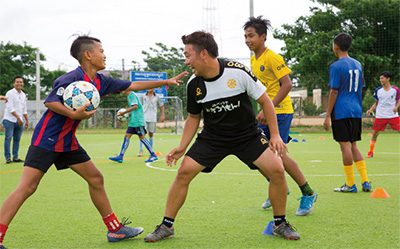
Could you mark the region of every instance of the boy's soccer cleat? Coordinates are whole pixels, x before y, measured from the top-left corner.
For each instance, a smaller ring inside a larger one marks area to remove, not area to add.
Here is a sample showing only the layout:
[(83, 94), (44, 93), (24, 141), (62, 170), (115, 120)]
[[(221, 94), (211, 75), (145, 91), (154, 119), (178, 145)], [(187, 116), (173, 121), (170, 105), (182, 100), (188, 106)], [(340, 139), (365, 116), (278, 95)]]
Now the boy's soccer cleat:
[(155, 153), (154, 153), (150, 155), (149, 159), (144, 162), (153, 162), (157, 160), (158, 160), (158, 158)]
[(351, 187), (347, 186), (346, 182), (344, 185), (338, 188), (335, 188), (334, 191), (337, 192), (355, 193), (357, 193), (357, 188), (355, 184), (352, 186)]
[[(261, 207), (264, 209), (266, 209), (272, 207), (272, 205), (268, 197), (267, 200), (263, 203)], [(288, 187), (287, 192), (288, 190), (287, 195), (291, 194), (290, 193), (290, 191)]]
[(121, 225), (123, 226), (117, 232), (113, 233), (109, 231), (108, 230), (107, 237), (109, 242), (118, 242), (122, 240), (135, 237), (142, 233), (145, 230), (141, 227), (136, 227), (138, 228), (124, 226), (133, 222), (129, 221), (128, 223), (128, 219), (130, 218), (125, 218), (125, 216), (122, 220)]
[(316, 202), (318, 196), (314, 190), (314, 195), (310, 196), (306, 195), (304, 195), (297, 200), (300, 200), (300, 204), (298, 210), (296, 211), (296, 215), (299, 216), (304, 216), (308, 214), (312, 211), (314, 203)]
[(272, 203), (271, 205), (270, 201), (268, 197), (267, 200), (263, 203), (261, 207), (264, 209), (266, 209), (272, 207)]
[(122, 163), (123, 161), (123, 157), (119, 156), (115, 156), (117, 157), (109, 157), (110, 160), (115, 161), (119, 163)]
[(140, 150), (137, 156), (139, 157), (143, 156), (143, 152), (144, 151)]
[(275, 236), (279, 236), (289, 240), (296, 240), (300, 239), (300, 235), (295, 231), (289, 223), (281, 223), (280, 225), (276, 226), (274, 224), (273, 228), (273, 232)]
[(161, 224), (161, 225), (156, 226), (154, 232), (148, 235), (144, 238), (145, 242), (156, 242), (160, 240), (170, 238), (174, 236), (174, 229), (173, 227), (169, 228), (166, 226)]
[(369, 151), (366, 156), (368, 158), (372, 158), (374, 154), (373, 153), (372, 151)]
[(362, 191), (366, 192), (370, 192), (371, 190), (371, 183), (367, 181), (363, 182), (365, 183), (362, 183)]

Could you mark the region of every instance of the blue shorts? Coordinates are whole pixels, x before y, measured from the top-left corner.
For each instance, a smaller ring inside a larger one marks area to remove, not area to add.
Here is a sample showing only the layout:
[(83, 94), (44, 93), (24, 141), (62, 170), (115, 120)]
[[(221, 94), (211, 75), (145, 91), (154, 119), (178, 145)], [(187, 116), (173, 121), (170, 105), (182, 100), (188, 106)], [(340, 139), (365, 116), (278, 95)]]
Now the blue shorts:
[[(286, 144), (292, 139), (289, 135), (291, 123), (293, 118), (293, 114), (277, 114), (277, 119), (279, 132), (282, 139), (285, 144)], [(262, 129), (267, 138), (270, 139), (270, 134), (269, 127), (266, 125), (259, 124), (258, 128)]]
[(137, 134), (139, 137), (147, 134), (147, 132), (145, 128), (145, 126), (136, 127), (132, 127), (128, 126), (126, 133), (131, 134)]

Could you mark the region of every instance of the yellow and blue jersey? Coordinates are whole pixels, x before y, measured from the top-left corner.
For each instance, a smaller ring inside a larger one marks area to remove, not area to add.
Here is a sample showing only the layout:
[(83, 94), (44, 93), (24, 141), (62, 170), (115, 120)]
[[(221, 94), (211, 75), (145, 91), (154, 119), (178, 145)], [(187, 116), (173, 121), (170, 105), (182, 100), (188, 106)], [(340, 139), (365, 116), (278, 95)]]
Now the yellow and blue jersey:
[[(286, 75), (290, 74), (292, 72), (286, 65), (282, 57), (266, 47), (265, 51), (257, 60), (254, 54), (251, 58), (251, 64), (252, 70), (255, 75), (266, 88), (266, 91), (269, 97), (273, 100), (279, 91), (281, 86), (279, 79)], [(292, 104), (289, 94), (275, 107), (276, 114), (289, 114), (294, 113)]]

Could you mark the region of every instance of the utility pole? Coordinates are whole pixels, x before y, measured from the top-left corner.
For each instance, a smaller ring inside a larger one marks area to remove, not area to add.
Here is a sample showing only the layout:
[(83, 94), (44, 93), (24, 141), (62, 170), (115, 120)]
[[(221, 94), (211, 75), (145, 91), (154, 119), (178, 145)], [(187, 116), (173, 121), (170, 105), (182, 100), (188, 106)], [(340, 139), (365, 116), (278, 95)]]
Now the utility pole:
[(124, 62), (124, 58), (122, 58), (122, 79), (125, 80), (126, 79), (125, 76), (125, 71)]
[(37, 49), (36, 56), (36, 124), (39, 122), (40, 118), (40, 97), (40, 51), (41, 50)]

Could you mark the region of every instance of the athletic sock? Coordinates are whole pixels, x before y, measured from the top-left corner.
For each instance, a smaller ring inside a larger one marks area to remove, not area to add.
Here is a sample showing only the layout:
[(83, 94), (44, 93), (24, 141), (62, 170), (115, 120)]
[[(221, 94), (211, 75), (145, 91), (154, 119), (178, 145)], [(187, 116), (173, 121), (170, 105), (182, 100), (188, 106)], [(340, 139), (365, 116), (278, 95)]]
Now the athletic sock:
[(301, 191), (303, 195), (307, 195), (310, 196), (314, 195), (314, 191), (313, 190), (310, 186), (306, 180), (306, 183), (304, 185), (300, 186)]
[(354, 175), (354, 170), (353, 165), (344, 165), (344, 169), (346, 176), (346, 182), (347, 186), (351, 187), (355, 184)]
[(154, 137), (149, 137), (149, 141), (152, 148), (154, 148), (154, 145), (153, 147), (154, 143)]
[(155, 154), (154, 153), (154, 152), (149, 141), (145, 138), (141, 140), (140, 139), (141, 143), (143, 143), (151, 155)]
[(370, 150), (368, 151), (373, 152), (376, 142), (377, 141), (370, 140)]
[(125, 137), (124, 136), (124, 140), (122, 146), (121, 151), (119, 156), (122, 157), (123, 157), (129, 145), (130, 141), (130, 139)]
[(280, 215), (282, 216), (274, 216), (274, 222), (275, 226), (278, 226), (283, 223), (286, 223), (286, 219), (285, 215)]
[(172, 227), (174, 223), (174, 219), (168, 217), (164, 217), (162, 223), (162, 225), (164, 225), (168, 227), (169, 228), (171, 228)]
[(8, 228), (9, 227), (5, 225), (0, 223), (0, 246), (3, 242), (4, 238), (6, 232)]
[(356, 162), (355, 161), (355, 165), (360, 175), (362, 183), (367, 182), (365, 181), (369, 182), (369, 179), (367, 175), (365, 160), (361, 160)]
[(122, 226), (118, 220), (113, 212), (111, 213), (105, 217), (102, 218), (105, 224), (110, 232), (114, 233), (118, 231), (119, 231)]
[(143, 151), (143, 144), (141, 143), (139, 143), (140, 147), (140, 151)]

